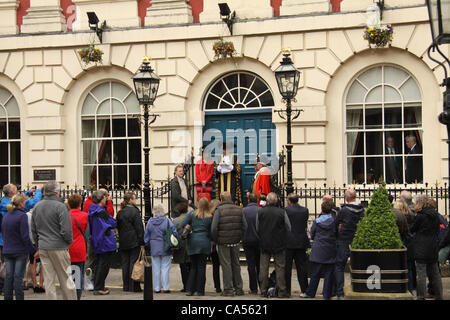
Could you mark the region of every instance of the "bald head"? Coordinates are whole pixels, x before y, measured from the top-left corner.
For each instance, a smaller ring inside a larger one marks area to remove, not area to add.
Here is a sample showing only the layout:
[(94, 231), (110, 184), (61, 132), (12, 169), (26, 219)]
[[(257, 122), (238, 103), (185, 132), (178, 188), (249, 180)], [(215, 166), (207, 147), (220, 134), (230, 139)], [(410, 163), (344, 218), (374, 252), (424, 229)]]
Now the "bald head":
[(356, 191), (354, 189), (350, 188), (345, 191), (345, 199), (347, 203), (354, 202), (356, 199)]

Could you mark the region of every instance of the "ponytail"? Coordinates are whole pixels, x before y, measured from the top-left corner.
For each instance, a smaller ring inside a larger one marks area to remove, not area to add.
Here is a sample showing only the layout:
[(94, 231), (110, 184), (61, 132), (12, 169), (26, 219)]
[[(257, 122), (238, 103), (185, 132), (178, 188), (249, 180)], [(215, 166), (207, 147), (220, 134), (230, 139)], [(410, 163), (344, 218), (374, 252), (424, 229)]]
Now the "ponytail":
[(17, 209), (20, 205), (21, 204), (26, 201), (26, 197), (24, 195), (20, 194), (15, 194), (17, 195), (13, 196), (12, 201), (11, 203), (7, 205), (7, 207), (8, 211), (12, 211)]
[(131, 200), (137, 195), (133, 192), (126, 192), (124, 196), (124, 200), (120, 205), (121, 210), (122, 210), (129, 204), (130, 200)]

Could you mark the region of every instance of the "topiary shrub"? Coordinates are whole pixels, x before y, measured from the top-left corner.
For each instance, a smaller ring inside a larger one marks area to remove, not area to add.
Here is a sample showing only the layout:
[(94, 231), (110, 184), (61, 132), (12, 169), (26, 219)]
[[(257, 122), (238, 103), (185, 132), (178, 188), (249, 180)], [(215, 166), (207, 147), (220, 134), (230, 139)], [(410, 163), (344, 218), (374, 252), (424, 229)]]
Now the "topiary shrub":
[(355, 235), (352, 244), (352, 249), (399, 249), (403, 246), (396, 221), (396, 218), (388, 198), (388, 192), (382, 184), (372, 195), (370, 204), (366, 210), (363, 218), (359, 221)]

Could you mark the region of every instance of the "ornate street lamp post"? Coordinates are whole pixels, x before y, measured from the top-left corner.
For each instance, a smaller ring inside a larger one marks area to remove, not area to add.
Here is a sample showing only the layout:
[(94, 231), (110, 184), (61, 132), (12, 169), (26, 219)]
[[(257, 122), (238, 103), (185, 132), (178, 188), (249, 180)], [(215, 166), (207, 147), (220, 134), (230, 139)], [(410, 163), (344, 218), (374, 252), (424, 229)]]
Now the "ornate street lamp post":
[[(146, 225), (151, 216), (150, 194), (149, 171), (149, 153), (150, 149), (149, 144), (149, 127), (156, 119), (160, 115), (154, 114), (149, 114), (149, 106), (153, 105), (155, 99), (158, 91), (160, 79), (153, 71), (150, 65), (150, 58), (145, 57), (142, 65), (138, 73), (133, 78), (137, 98), (139, 102), (143, 107), (144, 115), (145, 141), (144, 146), (144, 155), (145, 169), (144, 186), (143, 190), (144, 194), (145, 208), (145, 215), (144, 220)], [(150, 264), (145, 265), (144, 282), (144, 300), (153, 300), (152, 266)], [(149, 122), (150, 116), (153, 119)]]
[[(450, 0), (426, 0), (428, 11), (432, 36), (432, 43), (428, 49), (428, 54), (429, 58), (441, 66), (444, 70), (444, 75), (445, 77), (441, 85), (446, 88), (443, 94), (443, 111), (438, 118), (440, 123), (445, 124), (447, 128), (448, 140), (447, 138), (449, 160), (448, 161), (449, 171), (448, 171), (450, 179), (450, 79), (448, 75), (447, 69), (444, 63), (433, 58), (430, 52), (431, 50), (436, 51), (442, 56), (448, 65), (450, 65), (449, 58), (445, 56), (439, 48), (440, 44), (446, 44), (450, 43)], [(450, 196), (450, 182), (449, 184), (449, 198)]]
[(293, 147), (291, 139), (291, 122), (297, 118), (303, 110), (299, 109), (292, 109), (291, 101), (296, 101), (295, 99), (298, 89), (300, 77), (300, 72), (295, 67), (290, 57), (290, 50), (286, 49), (283, 49), (283, 55), (284, 57), (277, 69), (274, 71), (279, 90), (284, 102), (286, 103), (286, 110), (274, 110), (282, 119), (287, 120), (287, 142), (286, 146), (287, 152), (287, 177), (286, 190), (288, 195), (294, 191), (292, 173), (292, 149)]
[[(159, 88), (160, 79), (153, 71), (150, 65), (150, 57), (145, 57), (142, 65), (138, 73), (133, 78), (137, 98), (139, 102), (143, 107), (144, 115), (144, 128), (145, 132), (144, 137), (145, 140), (144, 145), (144, 161), (145, 165), (144, 182), (144, 187), (145, 215), (144, 220), (146, 224), (151, 217), (150, 194), (149, 169), (149, 153), (150, 149), (149, 144), (149, 125), (155, 122), (156, 118), (160, 115), (154, 114), (149, 114), (149, 110), (155, 99)], [(149, 122), (150, 116), (153, 119)]]

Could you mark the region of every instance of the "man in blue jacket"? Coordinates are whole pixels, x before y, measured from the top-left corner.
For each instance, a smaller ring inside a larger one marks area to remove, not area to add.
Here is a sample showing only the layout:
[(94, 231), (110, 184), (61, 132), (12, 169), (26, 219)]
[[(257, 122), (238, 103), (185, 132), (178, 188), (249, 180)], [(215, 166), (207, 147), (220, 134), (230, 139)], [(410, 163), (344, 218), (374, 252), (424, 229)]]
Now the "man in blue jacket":
[(356, 198), (356, 191), (353, 189), (347, 189), (345, 193), (345, 199), (346, 203), (339, 212), (336, 219), (337, 235), (337, 251), (335, 272), (336, 276), (337, 295), (338, 299), (342, 299), (344, 295), (344, 270), (348, 259), (350, 255), (350, 251), (349, 246), (353, 240), (359, 220), (364, 216), (364, 207), (360, 204), (358, 202)]
[(105, 286), (105, 281), (111, 265), (112, 254), (117, 250), (116, 238), (115, 237), (114, 230), (117, 224), (115, 219), (108, 213), (104, 207), (108, 195), (103, 190), (98, 190), (93, 193), (92, 199), (93, 203), (89, 208), (88, 217), (89, 215), (89, 222), (92, 238), (92, 243), (94, 254), (96, 254), (96, 266), (94, 270), (94, 295), (104, 295), (109, 294), (109, 290)]

